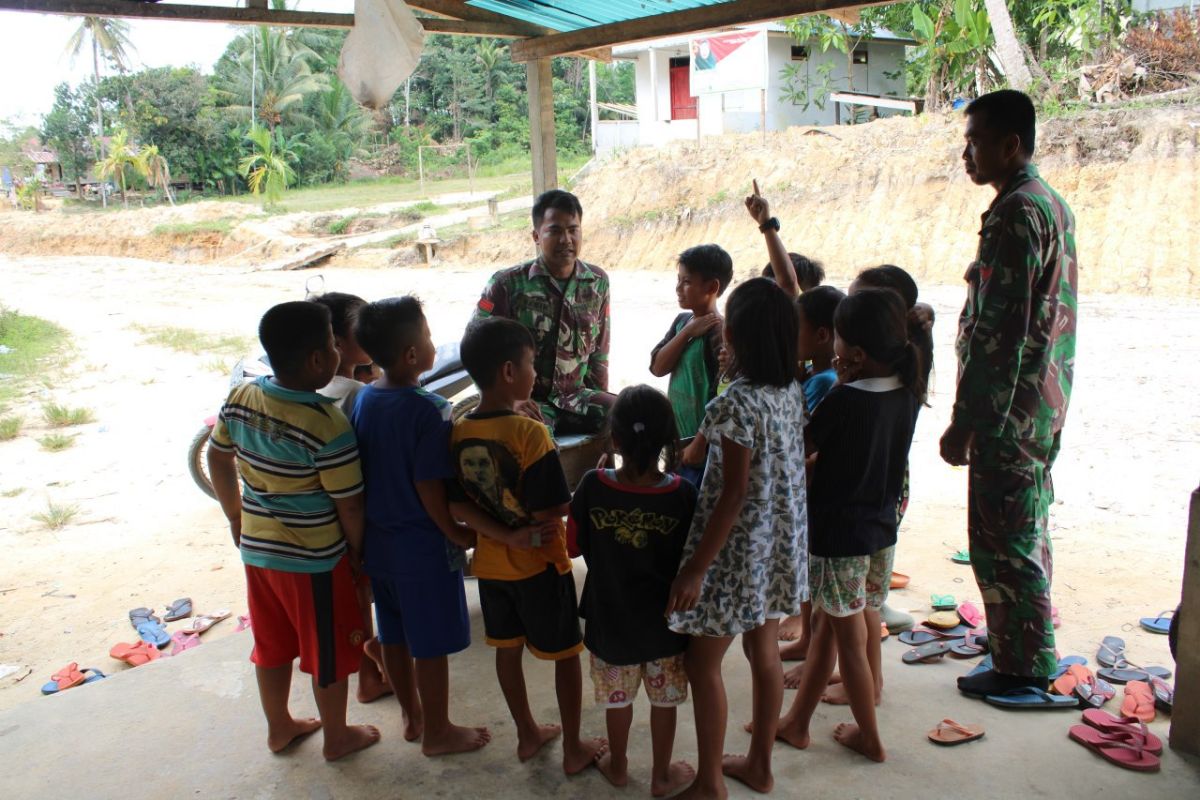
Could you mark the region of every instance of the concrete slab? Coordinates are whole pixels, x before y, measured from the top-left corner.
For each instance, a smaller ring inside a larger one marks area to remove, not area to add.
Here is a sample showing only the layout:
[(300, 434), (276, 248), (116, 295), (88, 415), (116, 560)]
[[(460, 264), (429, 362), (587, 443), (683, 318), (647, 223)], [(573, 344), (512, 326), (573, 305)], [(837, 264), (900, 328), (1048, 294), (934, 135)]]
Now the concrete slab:
[[(484, 645), (475, 589), (468, 586), (476, 645), (451, 660), (452, 712), (456, 722), (491, 726), (494, 741), (479, 753), (428, 760), (401, 737), (399, 707), (389, 698), (364, 707), (351, 700), (350, 719), (380, 726), (383, 742), (334, 765), (321, 760), (319, 738), (311, 738), (281, 757), (268, 753), (246, 634), (233, 635), (169, 659), (119, 673), (103, 681), (17, 706), (0, 715), (0, 798), (124, 798), (128, 797), (315, 798), (590, 798), (647, 796), (650, 759), (647, 705), (639, 701), (630, 751), (632, 783), (624, 792), (611, 788), (595, 770), (569, 780), (562, 773), (557, 745), (524, 765), (515, 759), (516, 736), (494, 676), (492, 652)], [(1111, 766), (1068, 739), (1065, 731), (1080, 718), (1077, 712), (1004, 712), (958, 695), (952, 681), (975, 663), (952, 661), (912, 667), (899, 662), (904, 648), (894, 639), (884, 642), (885, 700), (879, 714), (890, 761), (876, 766), (840, 747), (829, 737), (834, 724), (851, 719), (848, 708), (822, 706), (814, 723), (814, 744), (804, 753), (782, 745), (775, 752), (776, 796), (816, 798), (1017, 797), (1200, 798), (1200, 760), (1166, 751), (1160, 774), (1137, 774)], [(749, 742), (739, 725), (750, 717), (749, 670), (736, 646), (725, 661), (731, 713), (726, 749), (741, 752)], [(926, 741), (924, 733), (944, 717), (987, 726), (984, 740), (956, 748), (939, 748)], [(551, 665), (526, 658), (531, 703), (539, 720), (557, 721)], [(682, 710), (675, 754), (694, 761), (695, 741), (690, 709)], [(316, 715), (307, 679), (298, 673), (292, 689), (295, 714)], [(590, 706), (584, 712), (584, 733), (603, 736), (603, 711)], [(1165, 740), (1168, 725), (1160, 720), (1150, 727)], [(731, 797), (756, 796), (731, 783)], [(585, 697), (590, 697), (591, 683), (585, 675)]]

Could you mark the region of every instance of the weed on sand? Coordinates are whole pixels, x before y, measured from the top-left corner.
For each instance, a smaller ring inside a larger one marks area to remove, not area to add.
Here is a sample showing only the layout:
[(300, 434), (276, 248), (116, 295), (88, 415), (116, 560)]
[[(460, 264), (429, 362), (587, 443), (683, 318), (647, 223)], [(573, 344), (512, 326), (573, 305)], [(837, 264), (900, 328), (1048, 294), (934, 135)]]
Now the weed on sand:
[(26, 383), (41, 375), (54, 373), (57, 361), (69, 340), (69, 335), (66, 330), (46, 320), (26, 315), (0, 306), (0, 411), (6, 410), (8, 403), (20, 395)]
[(40, 522), (46, 529), (57, 530), (69, 524), (79, 514), (80, 508), (75, 504), (57, 504), (52, 501), (48, 501), (46, 510), (32, 514), (33, 520)]
[(49, 452), (59, 452), (68, 449), (75, 444), (76, 435), (53, 434), (49, 434), (37, 440), (43, 449)]
[(16, 438), (19, 434), (24, 422), (23, 418), (18, 416), (9, 416), (0, 418), (0, 441), (8, 441)]
[(140, 333), (146, 343), (192, 354), (211, 353), (230, 355), (240, 355), (250, 347), (250, 341), (247, 337), (215, 334), (188, 328), (169, 326), (150, 326), (134, 324), (133, 329)]
[(47, 424), (55, 428), (75, 426), (89, 423), (94, 421), (95, 417), (91, 409), (85, 408), (72, 408), (54, 403), (48, 403), (43, 406), (43, 415)]

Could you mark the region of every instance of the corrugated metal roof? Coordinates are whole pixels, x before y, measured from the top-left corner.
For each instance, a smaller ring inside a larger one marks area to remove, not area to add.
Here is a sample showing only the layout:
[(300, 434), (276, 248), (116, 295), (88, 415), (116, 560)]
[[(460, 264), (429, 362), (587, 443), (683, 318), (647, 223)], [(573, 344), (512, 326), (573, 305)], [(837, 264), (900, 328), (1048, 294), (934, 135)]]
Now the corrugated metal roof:
[(732, 0), (468, 0), (468, 5), (484, 9), (560, 31), (569, 31), (701, 7), (722, 4)]

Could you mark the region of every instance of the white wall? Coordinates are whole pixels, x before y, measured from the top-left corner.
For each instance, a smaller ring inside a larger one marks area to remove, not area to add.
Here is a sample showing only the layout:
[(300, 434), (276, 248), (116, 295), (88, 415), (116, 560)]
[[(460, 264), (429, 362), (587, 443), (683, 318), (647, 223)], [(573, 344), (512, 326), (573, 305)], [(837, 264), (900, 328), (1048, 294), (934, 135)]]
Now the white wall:
[(636, 120), (599, 120), (597, 124), (596, 139), (596, 153), (604, 153), (614, 150), (628, 149), (638, 145), (640, 138), (640, 123)]
[[(696, 120), (671, 120), (669, 62), (671, 57), (687, 55), (687, 47), (683, 46), (638, 52), (635, 71), (636, 94), (639, 119), (639, 144), (660, 145), (670, 141), (697, 137)], [(778, 130), (797, 125), (832, 125), (835, 121), (834, 105), (827, 101), (823, 110), (812, 102), (807, 109), (783, 98), (784, 82), (781, 71), (791, 63), (792, 38), (786, 34), (771, 32), (768, 43), (768, 87), (766, 91), (767, 129)], [(760, 130), (762, 98), (758, 89), (699, 96), (698, 101), (700, 134), (705, 136)], [(905, 83), (902, 73), (896, 78), (887, 78), (884, 73), (901, 73), (905, 47), (897, 43), (874, 41), (863, 44), (868, 50), (868, 65), (854, 65), (853, 90), (873, 94), (905, 96)], [(808, 65), (814, 85), (822, 83), (817, 68), (826, 63), (833, 63), (831, 78), (835, 91), (847, 90), (847, 56), (835, 50), (819, 53), (811, 43)], [(657, 92), (651, 92), (651, 57)], [(880, 108), (879, 116), (889, 116), (900, 112)], [(848, 118), (848, 109), (843, 109), (843, 122)]]

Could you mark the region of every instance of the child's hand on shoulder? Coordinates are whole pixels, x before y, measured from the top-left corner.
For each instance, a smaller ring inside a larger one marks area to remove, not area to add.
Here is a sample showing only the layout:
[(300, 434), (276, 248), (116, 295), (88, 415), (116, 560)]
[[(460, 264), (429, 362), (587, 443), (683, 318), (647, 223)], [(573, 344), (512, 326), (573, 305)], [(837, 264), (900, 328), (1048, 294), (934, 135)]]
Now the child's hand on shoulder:
[(681, 332), (690, 339), (694, 339), (706, 334), (711, 330), (722, 323), (722, 319), (720, 315), (715, 312), (706, 314), (695, 316), (685, 325)]

